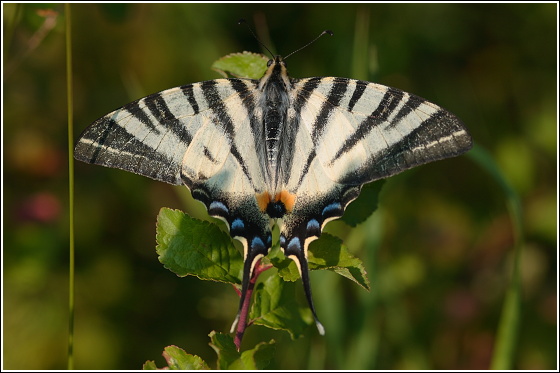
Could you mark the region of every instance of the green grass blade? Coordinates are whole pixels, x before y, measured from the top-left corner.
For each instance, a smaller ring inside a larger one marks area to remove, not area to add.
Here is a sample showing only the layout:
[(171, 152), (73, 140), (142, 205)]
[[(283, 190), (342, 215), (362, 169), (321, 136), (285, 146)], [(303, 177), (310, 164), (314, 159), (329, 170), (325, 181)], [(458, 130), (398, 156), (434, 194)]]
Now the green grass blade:
[(521, 311), (520, 307), (521, 293), (521, 287), (519, 263), (524, 241), (522, 217), (522, 211), (520, 199), (516, 192), (504, 177), (499, 168), (488, 152), (476, 144), (468, 154), (477, 164), (487, 171), (500, 186), (503, 190), (506, 198), (506, 203), (512, 220), (514, 235), (515, 233), (513, 267), (511, 277), (511, 281), (507, 290), (498, 328), (497, 336), (491, 363), (491, 369), (500, 370), (507, 370), (512, 369), (518, 333), (520, 327)]
[(68, 370), (73, 370), (74, 364), (74, 358), (73, 354), (74, 344), (74, 261), (75, 257), (74, 248), (74, 180), (73, 137), (73, 100), (72, 77), (72, 60), (71, 37), (71, 17), (70, 4), (65, 4), (66, 26), (66, 62), (67, 84), (67, 98), (68, 120), (68, 149), (69, 183), (69, 304), (68, 355), (67, 366)]
[(354, 35), (354, 40), (352, 64), (352, 77), (356, 79), (368, 80), (368, 62), (369, 40), (369, 26), (370, 20), (369, 11), (365, 8), (361, 7), (357, 9)]

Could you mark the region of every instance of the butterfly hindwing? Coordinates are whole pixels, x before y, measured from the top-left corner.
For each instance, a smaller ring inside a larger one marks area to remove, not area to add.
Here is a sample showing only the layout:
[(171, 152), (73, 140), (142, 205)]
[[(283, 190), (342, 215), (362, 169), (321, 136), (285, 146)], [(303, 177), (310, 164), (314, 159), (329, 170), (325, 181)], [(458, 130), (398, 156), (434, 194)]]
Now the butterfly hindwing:
[(218, 218), (226, 223), (229, 229), (231, 237), (240, 241), (243, 247), (244, 255), (244, 263), (240, 302), (237, 316), (232, 326), (232, 332), (239, 319), (241, 309), (246, 297), (249, 283), (258, 260), (267, 254), (272, 245), (272, 236), (268, 217), (263, 213), (255, 202), (254, 194), (249, 196), (232, 195), (219, 190), (211, 191), (206, 185), (202, 184), (191, 184), (190, 189), (194, 198), (204, 203), (208, 211), (209, 215)]

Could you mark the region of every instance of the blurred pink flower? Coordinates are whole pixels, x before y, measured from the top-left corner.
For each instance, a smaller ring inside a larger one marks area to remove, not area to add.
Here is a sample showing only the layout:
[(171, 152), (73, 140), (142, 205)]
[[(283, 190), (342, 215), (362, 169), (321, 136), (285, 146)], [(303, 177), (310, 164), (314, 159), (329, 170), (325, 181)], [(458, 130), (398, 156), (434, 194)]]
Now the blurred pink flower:
[(40, 192), (29, 197), (23, 201), (18, 210), (18, 217), (23, 220), (29, 220), (47, 223), (56, 220), (60, 216), (61, 208), (59, 200), (53, 194), (46, 192)]

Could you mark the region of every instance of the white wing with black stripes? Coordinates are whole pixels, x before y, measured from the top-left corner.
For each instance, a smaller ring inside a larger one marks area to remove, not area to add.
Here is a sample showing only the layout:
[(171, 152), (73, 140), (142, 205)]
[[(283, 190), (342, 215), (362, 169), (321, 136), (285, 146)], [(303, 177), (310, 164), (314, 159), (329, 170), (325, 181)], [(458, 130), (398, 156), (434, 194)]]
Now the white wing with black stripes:
[(307, 251), (310, 242), (318, 238), (327, 222), (342, 216), (347, 205), (358, 196), (363, 184), (392, 175), (421, 164), (462, 154), (471, 148), (473, 141), (461, 121), (451, 113), (423, 99), (399, 90), (368, 82), (342, 78), (290, 79), (281, 57), (275, 57), (261, 80), (237, 79), (220, 79), (170, 89), (133, 102), (99, 119), (84, 131), (75, 148), (75, 157), (83, 161), (122, 169), (170, 183), (187, 185), (194, 197), (204, 203), (210, 215), (225, 220), (232, 236), (243, 243), (245, 262), (240, 307), (244, 300), (251, 275), (258, 259), (267, 254), (272, 245), (271, 226), (276, 221), (280, 227), (280, 245), (286, 256), (294, 260), (299, 268), (307, 299), (321, 334), (324, 330), (317, 318), (312, 300), (308, 274)]

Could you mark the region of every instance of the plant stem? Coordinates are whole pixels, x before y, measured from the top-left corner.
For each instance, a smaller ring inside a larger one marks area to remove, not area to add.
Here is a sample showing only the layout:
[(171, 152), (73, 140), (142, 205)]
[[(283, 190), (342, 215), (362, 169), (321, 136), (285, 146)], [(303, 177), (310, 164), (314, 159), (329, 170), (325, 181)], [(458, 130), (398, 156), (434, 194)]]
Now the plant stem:
[[(74, 370), (74, 321), (75, 303), (74, 299), (75, 293), (74, 285), (75, 277), (75, 258), (74, 235), (74, 173), (73, 150), (74, 137), (73, 134), (73, 91), (72, 68), (71, 19), (71, 11), (70, 4), (65, 4), (66, 30), (66, 63), (67, 85), (68, 134), (69, 193), (68, 195), (69, 201), (69, 305), (68, 328), (68, 345), (67, 370)], [(51, 19), (56, 17), (51, 15)]]
[(234, 340), (236, 346), (238, 351), (240, 350), (241, 341), (243, 337), (246, 327), (251, 324), (247, 324), (247, 318), (249, 310), (250, 302), (255, 284), (260, 274), (268, 269), (272, 268), (272, 264), (265, 265), (261, 265), (261, 259), (259, 259), (253, 271), (248, 287), (246, 296), (241, 309), (240, 316), (237, 326), (236, 334)]

